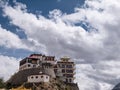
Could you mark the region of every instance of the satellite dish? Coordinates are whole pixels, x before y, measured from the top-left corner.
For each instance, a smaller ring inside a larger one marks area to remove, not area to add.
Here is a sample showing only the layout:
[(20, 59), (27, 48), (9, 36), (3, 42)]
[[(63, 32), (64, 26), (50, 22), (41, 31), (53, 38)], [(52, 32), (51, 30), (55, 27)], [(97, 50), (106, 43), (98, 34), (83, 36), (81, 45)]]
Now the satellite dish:
[(42, 74), (41, 70), (39, 73)]

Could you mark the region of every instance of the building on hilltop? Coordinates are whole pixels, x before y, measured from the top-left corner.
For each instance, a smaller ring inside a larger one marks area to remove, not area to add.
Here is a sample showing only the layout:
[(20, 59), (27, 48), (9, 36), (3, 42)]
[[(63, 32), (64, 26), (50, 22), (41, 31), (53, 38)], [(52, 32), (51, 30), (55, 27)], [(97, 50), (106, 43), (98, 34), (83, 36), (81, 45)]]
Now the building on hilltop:
[[(74, 78), (75, 70), (75, 65), (73, 61), (68, 57), (64, 57), (60, 58), (61, 59), (57, 61), (55, 58), (55, 56), (48, 56), (40, 54), (31, 54), (31, 55), (27, 57), (20, 61), (19, 67), (19, 71), (12, 76), (7, 82), (7, 86), (10, 87), (18, 87), (24, 84), (30, 87), (32, 87), (33, 83), (37, 85), (39, 88), (40, 83), (45, 83), (49, 86), (52, 87), (51, 84), (52, 82), (52, 84), (56, 83), (56, 85), (59, 85), (57, 84), (62, 83), (62, 84), (65, 89), (66, 85), (70, 86), (72, 85), (76, 85), (71, 87), (75, 87), (78, 85), (74, 83), (75, 76)], [(74, 90), (72, 89), (66, 89), (69, 90)], [(54, 89), (56, 90), (58, 90), (59, 89)], [(53, 90), (53, 89), (49, 89), (52, 90)], [(77, 90), (79, 89), (74, 89)], [(55, 86), (57, 87), (59, 86), (57, 86)], [(60, 88), (59, 90), (61, 90)]]
[(27, 57), (20, 61), (19, 71), (20, 70), (29, 69), (30, 68), (34, 68), (41, 67), (43, 63), (48, 63), (52, 65), (55, 64), (56, 60), (55, 62), (55, 57), (53, 56), (47, 56), (40, 54), (32, 54), (28, 57)]
[(43, 63), (51, 63), (52, 65), (55, 64), (56, 61), (54, 56), (45, 56), (45, 60), (44, 58)]
[(54, 68), (54, 70), (57, 76), (59, 76), (61, 79), (62, 80), (65, 82), (70, 83), (74, 83), (75, 76), (74, 78), (75, 70), (75, 65), (73, 61), (71, 61), (69, 57), (64, 57), (59, 60), (61, 61), (58, 61)]
[(27, 57), (20, 61), (19, 68), (19, 70), (29, 69), (30, 68), (34, 68), (39, 66), (40, 61), (42, 61), (42, 55), (40, 54), (32, 54), (28, 57)]
[[(66, 83), (67, 84), (74, 84), (74, 82), (75, 76), (74, 78), (75, 70), (75, 65), (73, 61), (68, 57), (63, 57), (59, 59), (61, 60), (56, 61), (55, 56), (48, 56), (40, 54), (31, 54), (31, 55), (27, 57), (20, 61), (19, 68), (19, 72), (12, 77), (9, 81), (10, 84), (14, 86), (18, 86), (24, 83), (40, 83), (42, 82), (47, 83), (45, 82), (50, 83), (50, 81), (54, 79), (57, 80), (59, 77), (59, 81), (60, 79), (61, 81)], [(38, 73), (41, 72), (43, 73)]]
[(57, 75), (58, 76), (60, 77), (62, 81), (69, 83), (73, 83), (74, 79), (75, 69), (74, 65), (75, 65), (73, 61), (70, 61), (72, 60), (68, 57), (62, 57), (59, 62), (58, 60), (57, 63), (54, 56), (47, 56), (40, 54), (32, 54), (28, 57), (27, 57), (20, 61), (20, 66), (19, 70), (21, 70), (33, 68), (37, 68), (39, 67), (44, 68), (46, 73), (49, 73), (54, 79)]
[[(51, 77), (52, 75), (55, 79), (55, 75), (61, 77), (61, 81), (62, 80), (65, 82), (69, 83), (73, 83), (74, 79), (75, 69), (74, 65), (75, 66), (74, 62), (72, 61), (71, 60), (69, 57), (62, 57), (59, 62), (58, 60), (57, 63), (54, 56), (47, 56), (40, 54), (32, 54), (28, 57), (27, 57), (24, 59), (20, 61), (20, 68), (19, 70), (29, 69), (32, 68), (36, 68), (41, 67), (45, 69), (46, 73), (51, 73), (52, 71)], [(55, 74), (54, 76), (53, 71), (53, 69)]]
[(50, 76), (44, 73), (40, 72), (39, 74), (35, 75), (31, 75), (27, 77), (27, 82), (32, 83), (47, 82), (51, 81), (50, 80)]

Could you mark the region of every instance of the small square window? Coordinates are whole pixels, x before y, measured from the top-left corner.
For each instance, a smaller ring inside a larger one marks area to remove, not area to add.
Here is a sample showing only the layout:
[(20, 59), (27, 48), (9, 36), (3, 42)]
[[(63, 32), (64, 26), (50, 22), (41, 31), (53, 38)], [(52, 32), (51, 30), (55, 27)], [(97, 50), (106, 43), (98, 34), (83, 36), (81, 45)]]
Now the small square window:
[(30, 64), (28, 64), (28, 67), (30, 67)]

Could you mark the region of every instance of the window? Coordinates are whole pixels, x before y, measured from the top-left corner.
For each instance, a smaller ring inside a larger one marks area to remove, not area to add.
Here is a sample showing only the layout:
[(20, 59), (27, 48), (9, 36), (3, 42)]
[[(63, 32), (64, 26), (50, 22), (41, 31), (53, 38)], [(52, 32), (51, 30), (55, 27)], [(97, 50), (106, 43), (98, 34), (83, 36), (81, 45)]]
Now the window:
[(38, 76), (35, 77), (38, 78)]
[(57, 65), (60, 67), (60, 64)]
[(67, 73), (73, 73), (73, 70), (66, 70)]
[(67, 65), (66, 67), (68, 68), (72, 68), (72, 65)]
[(36, 65), (33, 65), (33, 67), (36, 67)]
[(37, 60), (32, 60), (31, 63), (33, 64), (37, 64)]
[(70, 84), (72, 81), (70, 78), (69, 80)]
[(73, 75), (71, 74), (66, 74), (66, 78), (67, 77), (73, 78)]
[(66, 79), (66, 82), (68, 82), (68, 79)]
[(43, 76), (40, 77), (43, 78)]
[(31, 59), (28, 59), (28, 63), (31, 63)]
[(33, 77), (32, 75), (31, 79), (35, 78)]
[(65, 66), (66, 65), (62, 64), (62, 68), (65, 68)]
[(28, 67), (30, 67), (30, 64), (28, 64)]
[(62, 69), (62, 73), (65, 73), (65, 69)]

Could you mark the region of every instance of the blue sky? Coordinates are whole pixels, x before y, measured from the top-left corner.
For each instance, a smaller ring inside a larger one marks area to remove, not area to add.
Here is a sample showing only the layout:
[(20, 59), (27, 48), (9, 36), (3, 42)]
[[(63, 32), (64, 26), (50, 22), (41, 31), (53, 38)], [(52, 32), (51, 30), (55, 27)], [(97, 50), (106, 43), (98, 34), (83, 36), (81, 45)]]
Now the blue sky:
[(118, 0), (84, 0), (86, 1), (80, 0), (35, 0), (37, 1), (29, 0), (7, 0), (3, 1), (0, 1), (0, 69), (0, 77), (2, 77), (6, 80), (15, 72), (17, 72), (19, 65), (19, 60), (27, 56), (32, 53), (39, 53), (56, 56), (57, 59), (63, 56), (67, 56), (71, 57), (71, 59), (75, 61), (76, 65), (76, 78), (75, 82), (77, 82), (79, 86), (80, 90), (111, 90), (120, 80), (120, 55), (119, 57), (120, 51), (120, 39), (119, 41), (120, 35), (120, 11), (119, 13), (120, 7), (119, 5), (120, 1)]
[[(46, 17), (46, 18), (50, 18), (48, 17), (49, 11), (55, 10), (53, 9), (57, 9), (61, 10), (64, 14), (65, 13), (69, 14), (74, 12), (74, 8), (77, 7), (81, 7), (84, 2), (84, 0), (70, 0), (72, 1), (66, 0), (45, 0), (47, 1), (43, 0), (39, 0), (35, 1), (31, 0), (16, 0), (16, 2), (18, 2), (26, 5), (27, 9), (28, 12), (31, 13), (32, 13), (36, 15), (42, 15)], [(25, 33), (19, 30), (19, 27), (18, 27), (14, 25), (11, 25), (9, 22), (11, 21), (6, 17), (4, 17), (2, 9), (0, 9), (0, 23), (2, 27), (7, 29), (16, 34), (21, 38), (26, 38), (26, 37)], [(29, 54), (32, 53), (38, 53), (35, 51), (32, 52), (20, 49), (21, 50), (16, 50), (8, 49), (1, 47), (1, 48), (0, 52), (1, 51), (3, 55), (13, 56), (18, 58), (20, 57), (24, 57)], [(14, 0), (8, 0), (8, 4), (12, 6), (13, 7), (15, 6), (15, 2)]]

